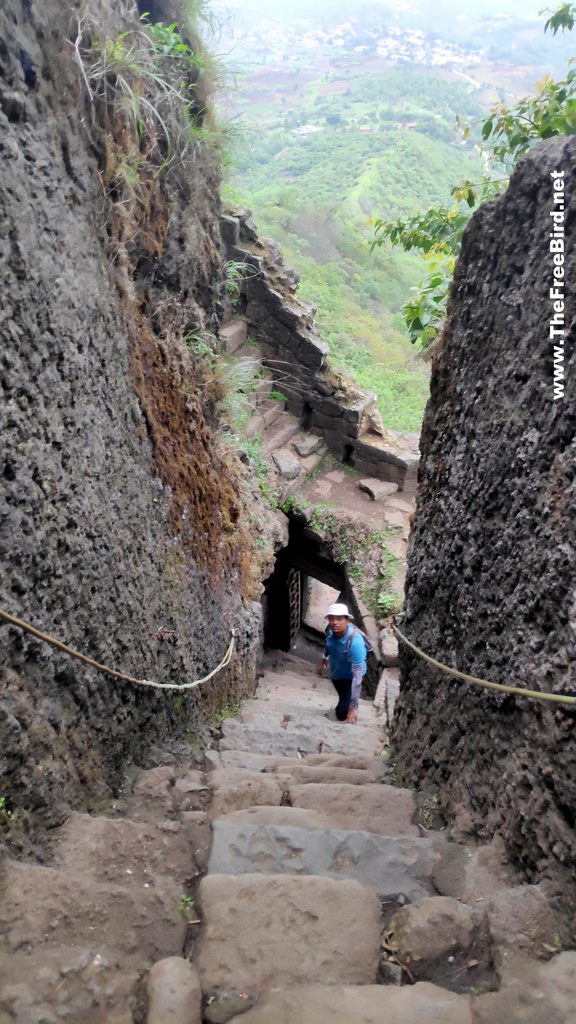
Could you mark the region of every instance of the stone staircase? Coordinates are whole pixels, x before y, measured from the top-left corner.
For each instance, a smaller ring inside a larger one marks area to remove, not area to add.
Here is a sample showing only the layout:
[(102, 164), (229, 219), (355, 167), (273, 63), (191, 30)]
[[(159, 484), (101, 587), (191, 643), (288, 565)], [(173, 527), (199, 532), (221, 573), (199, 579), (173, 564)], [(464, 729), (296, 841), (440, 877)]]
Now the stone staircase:
[(245, 359), (259, 376), (250, 400), (253, 411), (244, 432), (248, 439), (256, 437), (260, 439), (262, 451), (269, 458), (279, 484), (280, 501), (283, 501), (299, 487), (310, 473), (320, 465), (327, 449), (319, 432), (311, 433), (302, 429), (298, 418), (287, 410), (285, 399), (270, 396), (282, 394), (282, 381), (284, 373), (274, 373), (267, 367), (258, 347), (246, 344), (246, 324), (241, 321), (230, 321), (221, 331), (224, 335), (226, 351), (240, 361)]
[(193, 769), (170, 756), (132, 781), (121, 798), (103, 805), (99, 814), (75, 813), (55, 833), (50, 864), (4, 862), (0, 906), (0, 1024), (202, 1024), (433, 1024), (575, 1024), (576, 952), (560, 952), (563, 928), (542, 888), (519, 883), (497, 844), (469, 849), (428, 828), (434, 807), (420, 803), (412, 791), (395, 784), (393, 767), (386, 757), (384, 720), (363, 700), (356, 727), (335, 722), (333, 692), (310, 663), (287, 654), (265, 672), (255, 698), (222, 722), (219, 742), (205, 752), (205, 770)]

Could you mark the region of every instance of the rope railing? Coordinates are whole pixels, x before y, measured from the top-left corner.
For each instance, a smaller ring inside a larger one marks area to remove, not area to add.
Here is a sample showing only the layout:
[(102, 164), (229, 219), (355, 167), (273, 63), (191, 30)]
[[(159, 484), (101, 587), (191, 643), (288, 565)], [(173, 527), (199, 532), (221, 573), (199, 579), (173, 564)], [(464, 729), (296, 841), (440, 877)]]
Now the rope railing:
[(46, 634), (29, 623), (14, 616), (0, 609), (0, 618), (47, 643), (71, 657), (100, 671), (120, 680), (135, 685), (161, 690), (183, 691), (192, 689), (208, 681), (229, 664), (232, 658), (235, 644), (235, 633), (233, 630), (226, 653), (216, 668), (202, 678), (185, 683), (160, 683), (150, 680), (137, 678), (104, 665), (85, 655), (75, 650), (56, 638)]
[(480, 686), (498, 691), (528, 698), (573, 706), (576, 706), (576, 697), (563, 694), (557, 694), (546, 691), (541, 692), (494, 682), (459, 671), (444, 664), (428, 655), (407, 638), (394, 624), (392, 628), (396, 636), (409, 648), (422, 659), (433, 666), (455, 677)]

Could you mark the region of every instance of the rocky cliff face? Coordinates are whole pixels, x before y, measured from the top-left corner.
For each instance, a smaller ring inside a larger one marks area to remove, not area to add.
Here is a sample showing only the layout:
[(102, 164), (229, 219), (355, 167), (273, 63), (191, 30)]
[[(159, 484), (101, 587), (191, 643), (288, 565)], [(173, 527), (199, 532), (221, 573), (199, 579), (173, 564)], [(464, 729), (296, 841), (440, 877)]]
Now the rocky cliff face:
[[(237, 652), (230, 669), (193, 696), (137, 689), (95, 673), (9, 625), (0, 627), (3, 696), (0, 707), (0, 790), (23, 828), (54, 825), (84, 793), (101, 793), (128, 756), (137, 758), (168, 734), (194, 733), (205, 714), (250, 688), (259, 626), (251, 599), (259, 594), (260, 561), (244, 500), (251, 486), (240, 463), (219, 445), (214, 399), (192, 350), (182, 341), (214, 327), (222, 280), (217, 165), (210, 151), (196, 139), (174, 158), (151, 115), (130, 137), (130, 112), (117, 103), (116, 78), (108, 95), (88, 70), (123, 29), (137, 26), (131, 3), (7, 0), (0, 14), (0, 284), (3, 306), (0, 321), (0, 606), (102, 662), (139, 677), (182, 682), (204, 675), (218, 664), (236, 627)], [(258, 515), (257, 497), (251, 496), (252, 513)]]
[[(431, 393), (424, 424), (417, 510), (410, 548), (404, 630), (410, 639), (439, 661), (476, 676), (541, 691), (576, 694), (576, 529), (574, 515), (576, 492), (576, 367), (573, 320), (576, 259), (574, 244), (576, 140), (559, 138), (538, 146), (520, 164), (505, 195), (481, 207), (467, 230), (453, 288), (442, 346), (435, 360)], [(576, 712), (568, 707), (498, 694), (445, 676), (402, 648), (402, 690), (394, 736), (405, 778), (417, 779), (437, 790), (439, 803), (463, 830), (486, 837), (500, 830), (513, 857), (534, 880), (550, 874), (573, 888), (575, 863)], [(552, 321), (563, 293), (565, 398), (554, 401)], [(549, 243), (556, 224), (564, 229), (564, 262), (555, 259)], [(563, 172), (563, 204), (554, 202), (553, 172)], [(550, 217), (550, 210), (563, 211), (563, 219)]]

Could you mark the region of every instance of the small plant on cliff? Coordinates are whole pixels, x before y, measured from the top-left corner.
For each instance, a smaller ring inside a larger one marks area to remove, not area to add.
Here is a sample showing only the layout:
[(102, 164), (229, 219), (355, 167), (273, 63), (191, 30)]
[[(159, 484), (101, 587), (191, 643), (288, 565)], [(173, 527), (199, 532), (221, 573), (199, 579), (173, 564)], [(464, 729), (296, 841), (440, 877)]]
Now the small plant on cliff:
[(221, 359), (214, 364), (214, 375), (209, 383), (213, 385), (218, 410), (222, 418), (230, 429), (235, 433), (241, 432), (245, 427), (254, 408), (254, 396), (261, 371), (260, 363), (256, 360), (249, 359), (229, 360)]
[(224, 264), (225, 284), (225, 290), (232, 300), (239, 298), (242, 283), (247, 277), (254, 274), (254, 268), (244, 261), (229, 260)]
[(177, 24), (150, 23), (148, 15), (143, 15), (137, 28), (128, 29), (113, 38), (100, 37), (95, 26), (89, 27), (80, 19), (73, 50), (91, 103), (93, 124), (100, 123), (126, 152), (137, 152), (145, 166), (162, 172), (176, 160), (181, 160), (189, 147), (214, 143), (215, 150), (220, 147), (223, 133), (210, 124), (206, 108), (206, 99), (210, 90), (205, 81), (211, 57), (195, 32), (194, 41), (184, 39)]

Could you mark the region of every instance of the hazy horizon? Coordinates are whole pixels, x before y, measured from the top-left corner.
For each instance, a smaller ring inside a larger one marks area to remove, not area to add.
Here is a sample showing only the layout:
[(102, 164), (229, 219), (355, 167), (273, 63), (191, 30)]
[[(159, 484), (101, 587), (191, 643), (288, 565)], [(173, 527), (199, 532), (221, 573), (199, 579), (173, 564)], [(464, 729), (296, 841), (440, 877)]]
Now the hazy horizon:
[(221, 5), (222, 9), (234, 15), (248, 15), (262, 19), (271, 19), (286, 22), (303, 20), (351, 18), (361, 16), (371, 9), (382, 8), (406, 17), (422, 15), (427, 18), (432, 12), (446, 15), (453, 11), (455, 19), (466, 20), (467, 16), (506, 14), (517, 18), (537, 20), (542, 9), (542, 0), (477, 0), (458, 2), (454, 0), (438, 0), (433, 5), (427, 0), (412, 0), (408, 2), (401, 0), (365, 0), (359, 4), (357, 0), (292, 0), (288, 6), (283, 0), (231, 0)]

